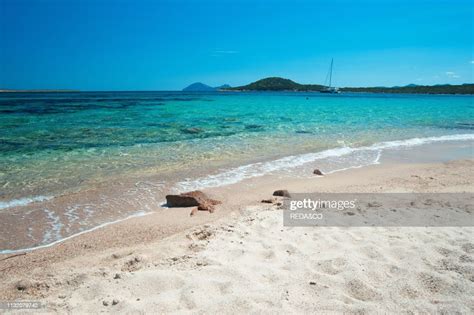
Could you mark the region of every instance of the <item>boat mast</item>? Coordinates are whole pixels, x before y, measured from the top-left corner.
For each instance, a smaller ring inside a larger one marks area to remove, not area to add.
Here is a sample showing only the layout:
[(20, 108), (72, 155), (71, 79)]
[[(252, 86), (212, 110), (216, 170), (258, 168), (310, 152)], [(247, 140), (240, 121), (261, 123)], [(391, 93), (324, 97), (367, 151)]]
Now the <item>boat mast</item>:
[(332, 58), (330, 67), (330, 71), (329, 84), (329, 89), (331, 86), (332, 80), (332, 76), (333, 62), (333, 58)]

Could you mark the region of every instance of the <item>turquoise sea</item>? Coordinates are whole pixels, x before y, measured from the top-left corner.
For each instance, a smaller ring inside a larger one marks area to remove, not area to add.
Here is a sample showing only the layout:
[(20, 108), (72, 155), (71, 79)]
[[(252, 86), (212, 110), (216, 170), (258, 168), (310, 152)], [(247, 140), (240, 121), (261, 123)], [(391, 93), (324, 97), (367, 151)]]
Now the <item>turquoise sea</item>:
[[(376, 163), (383, 149), (440, 141), (474, 141), (474, 106), (472, 96), (360, 94), (278, 93), (248, 93), (226, 92), (200, 93), (168, 92), (82, 92), (78, 93), (0, 93), (0, 216), (13, 216), (26, 211), (41, 213), (45, 225), (52, 223), (48, 234), (33, 231), (25, 216), (23, 223), (31, 237), (31, 243), (14, 244), (6, 237), (0, 239), (0, 250), (47, 244), (94, 226), (135, 213), (152, 210), (165, 192), (214, 186), (277, 171), (284, 171), (323, 159), (324, 171), (329, 172), (339, 169)], [(126, 205), (120, 213), (113, 213), (114, 204), (124, 192), (129, 193)], [(73, 224), (68, 221), (76, 216), (82, 220)], [(53, 202), (61, 196), (61, 202)]]

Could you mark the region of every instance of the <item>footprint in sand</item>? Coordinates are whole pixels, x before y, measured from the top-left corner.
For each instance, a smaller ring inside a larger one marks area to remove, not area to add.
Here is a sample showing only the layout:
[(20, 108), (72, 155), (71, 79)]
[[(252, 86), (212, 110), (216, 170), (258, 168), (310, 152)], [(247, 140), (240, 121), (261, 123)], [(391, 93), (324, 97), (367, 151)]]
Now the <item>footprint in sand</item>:
[(139, 256), (137, 256), (130, 259), (125, 262), (121, 269), (124, 272), (131, 272), (136, 271), (142, 268), (144, 258)]
[(445, 257), (448, 257), (453, 256), (454, 252), (455, 251), (445, 248), (441, 247), (437, 247), (436, 250), (438, 253)]
[(359, 300), (366, 301), (380, 300), (381, 298), (381, 294), (375, 290), (371, 288), (365, 283), (358, 279), (354, 279), (349, 281), (346, 283), (346, 289), (349, 295), (354, 298)]
[(440, 270), (450, 271), (455, 272), (464, 277), (468, 279), (474, 276), (474, 270), (473, 266), (456, 264), (453, 260), (447, 259), (442, 259), (437, 262), (437, 269)]
[(378, 249), (373, 246), (366, 246), (361, 249), (361, 252), (365, 254), (368, 258), (378, 260), (385, 260), (384, 254), (383, 256)]
[(462, 250), (469, 254), (473, 254), (474, 252), (474, 244), (472, 243), (466, 243), (461, 246)]
[(395, 276), (406, 276), (408, 272), (407, 269), (403, 268), (402, 268), (399, 266), (391, 264), (386, 264), (382, 266), (382, 269), (386, 271), (388, 273)]
[(449, 288), (449, 284), (445, 281), (439, 277), (428, 273), (423, 272), (418, 274), (417, 278), (424, 288), (431, 293), (440, 293), (445, 291)]
[(404, 285), (399, 289), (399, 293), (401, 297), (411, 299), (415, 299), (420, 296), (420, 292), (415, 289), (411, 286), (407, 284), (405, 285)]
[(323, 272), (330, 275), (335, 275), (339, 273), (344, 270), (347, 264), (347, 260), (343, 258), (334, 258), (336, 259), (332, 259), (320, 261), (317, 262), (317, 267)]
[(459, 256), (459, 262), (464, 263), (473, 263), (474, 261), (474, 259), (469, 255), (463, 255)]

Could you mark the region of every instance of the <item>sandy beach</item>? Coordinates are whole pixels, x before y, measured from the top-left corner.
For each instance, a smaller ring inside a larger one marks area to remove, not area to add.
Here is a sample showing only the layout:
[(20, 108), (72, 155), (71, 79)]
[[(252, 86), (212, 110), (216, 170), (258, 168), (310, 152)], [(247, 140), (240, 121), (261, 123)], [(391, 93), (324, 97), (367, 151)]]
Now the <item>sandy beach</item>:
[(0, 0), (0, 314), (443, 314), (474, 314), (474, 73), (472, 1), (402, 1), (215, 1)]
[[(270, 197), (275, 189), (286, 189), (291, 192), (473, 192), (474, 161), (459, 160), (442, 163), (387, 163), (311, 178), (296, 178), (269, 176), (248, 179), (236, 184), (205, 190), (208, 195), (223, 202), (212, 214), (202, 210), (190, 218), (190, 208), (161, 208), (152, 214), (131, 219), (83, 234), (50, 247), (16, 255), (0, 256), (0, 300), (40, 301), (44, 307), (36, 311), (47, 313), (99, 313), (103, 312), (150, 313), (304, 313), (325, 312), (374, 313), (425, 312), (474, 313), (474, 229), (471, 222), (466, 222), (466, 227), (283, 227), (281, 206), (259, 202)], [(446, 205), (446, 217), (450, 214)]]

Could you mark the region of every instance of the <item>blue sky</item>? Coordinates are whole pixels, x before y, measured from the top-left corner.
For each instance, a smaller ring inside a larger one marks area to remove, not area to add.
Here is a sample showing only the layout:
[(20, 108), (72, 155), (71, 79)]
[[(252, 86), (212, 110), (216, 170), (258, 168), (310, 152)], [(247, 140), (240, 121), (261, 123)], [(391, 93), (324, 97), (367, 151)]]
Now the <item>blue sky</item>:
[(323, 83), (332, 57), (335, 59), (334, 80), (336, 86), (381, 86), (473, 82), (474, 7), (471, 0), (393, 1), (388, 0), (334, 1), (189, 1), (35, 0), (0, 0), (0, 87), (24, 89), (139, 90), (175, 90), (197, 81), (212, 85), (230, 84), (235, 87), (268, 76), (281, 76), (303, 83)]

